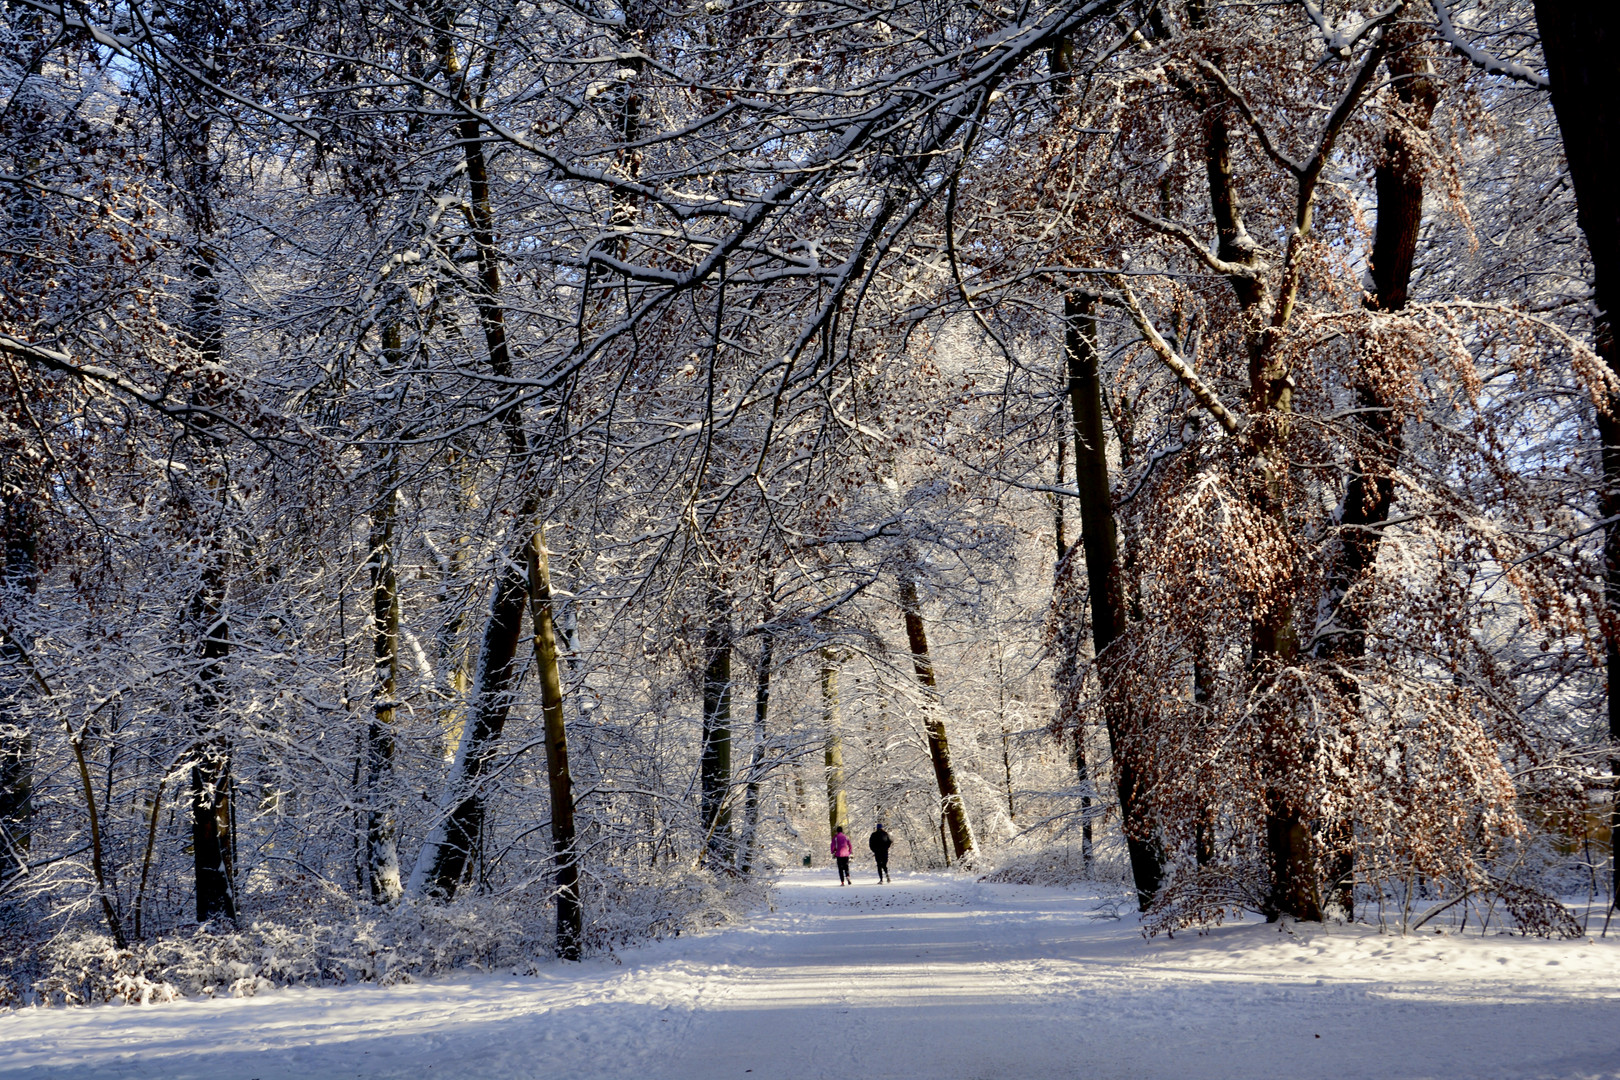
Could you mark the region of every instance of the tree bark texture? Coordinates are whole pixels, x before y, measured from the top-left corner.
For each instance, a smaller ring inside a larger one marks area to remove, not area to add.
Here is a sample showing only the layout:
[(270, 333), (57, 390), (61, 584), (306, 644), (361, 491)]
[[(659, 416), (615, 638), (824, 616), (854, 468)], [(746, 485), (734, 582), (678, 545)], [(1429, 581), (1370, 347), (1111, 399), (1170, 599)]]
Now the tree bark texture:
[(574, 799), (568, 752), (556, 623), (544, 529), (536, 528), (529, 549), (529, 574), (534, 646), (541, 687), (554, 860), (556, 868), (557, 955), (564, 960), (580, 960), (583, 944), (583, 913), (579, 891), (579, 869)]
[(940, 713), (940, 702), (915, 581), (909, 568), (902, 571), (899, 587), (901, 605), (915, 673), (923, 692), (924, 721), (928, 747), (942, 806), (942, 827), (948, 830), (955, 857), (960, 860), (976, 849), (976, 842), (966, 807), (961, 795), (952, 760), (945, 723)]
[[(370, 539), (370, 557), (374, 670), (371, 717), (366, 739), (367, 861), (369, 892), (373, 902), (386, 904), (398, 899), (402, 890), (394, 817), (391, 805), (394, 762), (400, 608), (395, 553), (398, 497), (395, 453), (389, 449), (383, 466), (379, 505), (373, 517)], [(385, 328), (385, 347), (398, 354), (398, 324)]]
[[(1620, 352), (1616, 348), (1614, 323), (1620, 306), (1620, 199), (1616, 195), (1616, 177), (1620, 175), (1620, 67), (1614, 53), (1620, 45), (1620, 7), (1586, 0), (1536, 0), (1535, 7), (1549, 78), (1552, 103), (1563, 137), (1563, 143), (1577, 202), (1577, 216), (1592, 255), (1596, 317), (1594, 331), (1596, 349), (1613, 371), (1620, 372)], [(1610, 763), (1615, 792), (1611, 810), (1612, 896), (1620, 897), (1620, 477), (1620, 401), (1610, 400), (1610, 414), (1598, 413), (1603, 485), (1600, 508), (1604, 518), (1605, 598), (1609, 623), (1607, 657), (1609, 734), (1613, 748)]]
[(767, 724), (770, 702), (771, 671), (774, 649), (774, 633), (768, 629), (762, 634), (760, 662), (757, 675), (752, 749), (745, 796), (744, 831), (741, 843), (739, 867), (743, 873), (750, 873), (755, 861), (760, 815), (760, 802), (759, 789), (763, 772), (767, 741)]
[(717, 866), (730, 865), (733, 853), (728, 799), (731, 777), (731, 673), (732, 645), (723, 605), (717, 599), (711, 603), (711, 624), (705, 632), (704, 648), (706, 661), (703, 683), (702, 741), (700, 763), (700, 809), (709, 859)]
[[(1081, 518), (1081, 545), (1086, 560), (1094, 653), (1099, 679), (1107, 690), (1116, 686), (1123, 657), (1112, 646), (1125, 633), (1127, 617), (1118, 544), (1118, 532), (1112, 500), (1101, 380), (1096, 349), (1095, 296), (1073, 292), (1065, 295), (1064, 345), (1067, 389), (1074, 426), (1075, 479)], [(1105, 721), (1124, 833), (1140, 910), (1146, 910), (1152, 903), (1163, 879), (1163, 858), (1156, 842), (1140, 835), (1136, 811), (1138, 781), (1117, 701), (1105, 705)], [(1084, 764), (1083, 740), (1077, 738), (1077, 767)]]
[[(231, 557), (220, 533), (228, 495), (220, 468), (211, 462), (204, 470), (208, 504), (197, 505), (204, 491), (193, 491), (191, 512), (196, 519), (211, 518), (214, 522), (201, 539), (207, 548), (206, 562), (188, 614), (201, 639), (199, 663), (190, 698), (191, 726), (196, 735), (190, 778), (193, 856), (197, 920), (237, 917), (234, 883), (232, 820), (231, 740), (222, 725), (224, 664), (231, 648), (225, 607)], [(205, 366), (216, 367), (222, 362), (223, 311), (213, 251), (200, 241), (193, 253), (192, 306), (189, 335)], [(205, 433), (194, 439), (203, 455), (210, 457), (218, 450)]]

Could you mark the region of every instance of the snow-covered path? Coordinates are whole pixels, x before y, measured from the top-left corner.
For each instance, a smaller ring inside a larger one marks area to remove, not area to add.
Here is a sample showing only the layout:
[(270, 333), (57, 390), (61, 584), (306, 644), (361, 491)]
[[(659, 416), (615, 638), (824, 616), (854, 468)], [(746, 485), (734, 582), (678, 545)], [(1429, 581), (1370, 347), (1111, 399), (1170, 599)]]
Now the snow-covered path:
[(1545, 942), (1513, 938), (1423, 934), (1403, 939), (1360, 928), (1293, 934), (1251, 923), (1165, 940), (1144, 941), (1131, 920), (1097, 919), (1098, 901), (1055, 890), (981, 884), (942, 874), (841, 889), (823, 875), (792, 874), (781, 884), (775, 908), (746, 927), (654, 944), (611, 959), (548, 967), (540, 977), (476, 976), (389, 988), (369, 986), (283, 991), (241, 1000), (194, 1000), (173, 1005), (25, 1011), (0, 1017), (0, 1077), (235, 1080), (462, 1077), (484, 1080), (608, 1077), (642, 1080), (914, 1077), (920, 1080), (1169, 1078), (1191, 1080), (1620, 1077), (1620, 942)]

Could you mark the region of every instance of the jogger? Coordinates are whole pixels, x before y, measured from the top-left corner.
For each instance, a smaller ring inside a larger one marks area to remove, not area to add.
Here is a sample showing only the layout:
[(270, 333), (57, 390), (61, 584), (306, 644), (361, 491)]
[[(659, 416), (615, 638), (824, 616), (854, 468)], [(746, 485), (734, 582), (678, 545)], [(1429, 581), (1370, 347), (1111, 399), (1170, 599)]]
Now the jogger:
[(853, 844), (845, 833), (843, 826), (837, 826), (830, 847), (831, 853), (834, 857), (838, 868), (841, 886), (851, 884), (849, 861), (853, 851)]
[(888, 862), (889, 852), (892, 845), (892, 838), (885, 830), (882, 823), (878, 823), (875, 830), (869, 838), (869, 847), (875, 857), (880, 883), (886, 880), (891, 880), (888, 870)]

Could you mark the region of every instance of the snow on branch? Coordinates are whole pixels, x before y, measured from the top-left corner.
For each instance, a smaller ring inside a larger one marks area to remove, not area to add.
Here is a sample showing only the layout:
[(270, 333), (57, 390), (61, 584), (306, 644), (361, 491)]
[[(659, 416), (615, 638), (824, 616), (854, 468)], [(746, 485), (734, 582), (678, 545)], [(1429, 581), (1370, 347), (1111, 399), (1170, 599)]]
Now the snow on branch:
[(1550, 85), (1548, 78), (1540, 73), (1523, 65), (1501, 59), (1475, 45), (1462, 35), (1453, 23), (1447, 0), (1434, 0), (1433, 5), (1437, 21), (1437, 32), (1440, 39), (1452, 47), (1454, 51), (1487, 73), (1503, 75), (1541, 89), (1547, 89)]

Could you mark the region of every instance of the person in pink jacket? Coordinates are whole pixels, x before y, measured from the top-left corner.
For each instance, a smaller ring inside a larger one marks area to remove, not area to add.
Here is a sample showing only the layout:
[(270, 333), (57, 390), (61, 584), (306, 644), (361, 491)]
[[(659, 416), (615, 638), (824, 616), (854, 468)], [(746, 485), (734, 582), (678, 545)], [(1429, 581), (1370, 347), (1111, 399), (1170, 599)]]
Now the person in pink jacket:
[(830, 845), (831, 853), (834, 857), (837, 864), (841, 886), (851, 884), (849, 863), (853, 850), (853, 846), (849, 837), (845, 834), (843, 826), (837, 826)]

